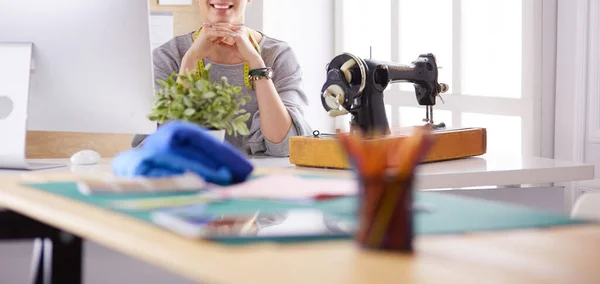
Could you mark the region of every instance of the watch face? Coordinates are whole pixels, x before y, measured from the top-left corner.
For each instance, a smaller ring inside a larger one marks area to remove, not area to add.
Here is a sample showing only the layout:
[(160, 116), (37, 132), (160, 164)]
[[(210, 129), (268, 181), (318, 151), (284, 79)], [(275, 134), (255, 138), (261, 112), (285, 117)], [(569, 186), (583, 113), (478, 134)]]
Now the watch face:
[(268, 70), (266, 75), (268, 78), (272, 78), (273, 76), (273, 71), (272, 70)]

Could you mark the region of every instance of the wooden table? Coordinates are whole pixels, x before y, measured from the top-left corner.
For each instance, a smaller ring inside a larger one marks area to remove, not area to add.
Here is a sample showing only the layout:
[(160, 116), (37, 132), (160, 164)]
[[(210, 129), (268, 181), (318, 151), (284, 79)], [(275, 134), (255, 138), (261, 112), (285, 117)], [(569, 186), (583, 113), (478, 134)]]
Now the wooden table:
[[(21, 186), (19, 181), (52, 181), (73, 179), (75, 174), (64, 169), (44, 172), (5, 174), (0, 179), (0, 205), (52, 227), (69, 232), (82, 239), (93, 241), (118, 251), (188, 278), (199, 281), (223, 283), (600, 283), (600, 226), (590, 225), (555, 228), (460, 235), (430, 236), (417, 237), (415, 255), (392, 254), (361, 250), (351, 241), (333, 241), (287, 245), (263, 244), (235, 247), (185, 239), (167, 231), (131, 218), (81, 203), (76, 203), (58, 196)], [(103, 165), (98, 165), (95, 171), (84, 172), (91, 174), (108, 174), (99, 170)], [(290, 170), (281, 161), (283, 170)], [(340, 171), (332, 174), (345, 174)]]

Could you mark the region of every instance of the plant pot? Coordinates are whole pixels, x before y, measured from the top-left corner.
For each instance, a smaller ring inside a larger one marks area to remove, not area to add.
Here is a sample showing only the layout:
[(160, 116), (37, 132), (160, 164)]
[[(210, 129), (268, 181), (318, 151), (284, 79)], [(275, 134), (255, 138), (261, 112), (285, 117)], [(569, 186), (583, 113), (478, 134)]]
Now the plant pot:
[(223, 129), (216, 130), (210, 129), (208, 131), (210, 135), (211, 135), (221, 142), (224, 142), (225, 138), (225, 133), (227, 132)]

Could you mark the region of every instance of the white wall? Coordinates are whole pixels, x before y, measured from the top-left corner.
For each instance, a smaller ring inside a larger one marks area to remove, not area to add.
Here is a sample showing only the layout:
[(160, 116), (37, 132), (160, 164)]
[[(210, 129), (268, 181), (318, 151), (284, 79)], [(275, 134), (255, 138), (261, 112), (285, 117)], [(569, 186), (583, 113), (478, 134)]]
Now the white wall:
[(600, 110), (600, 61), (600, 3), (595, 0), (558, 0), (558, 32), (556, 98), (555, 158), (590, 163), (595, 164), (596, 174), (600, 178), (600, 136), (600, 130), (600, 117), (593, 115)]
[(554, 158), (555, 144), (554, 138), (555, 136), (555, 120), (556, 86), (556, 59), (557, 37), (557, 11), (558, 7), (557, 0), (543, 0), (542, 5), (542, 87), (540, 116), (541, 122), (541, 150), (539, 154), (543, 157), (550, 158)]
[(309, 108), (305, 114), (313, 129), (317, 129), (323, 132), (333, 131), (333, 124), (332, 120), (322, 106), (320, 99), (320, 91), (325, 80), (325, 71), (326, 65), (334, 56), (334, 0), (254, 0), (252, 4), (255, 5), (262, 1), (263, 9), (263, 31), (268, 36), (287, 42), (293, 49), (303, 70), (304, 88), (309, 101)]
[(558, 0), (557, 36), (557, 60), (555, 126), (555, 158), (563, 160), (582, 162), (584, 158), (584, 154), (585, 116), (585, 70), (581, 65), (585, 64), (586, 51), (585, 40), (585, 30), (587, 23), (584, 17), (588, 0)]
[(245, 24), (249, 27), (259, 30), (263, 30), (263, 15), (264, 9), (263, 0), (254, 0), (249, 3), (246, 9), (246, 13)]
[[(596, 178), (600, 178), (600, 145), (590, 140), (600, 141), (600, 117), (594, 116), (600, 108), (600, 74), (598, 70), (600, 66), (600, 3), (596, 0), (558, 0), (557, 45), (556, 102), (555, 131), (555, 158), (565, 160), (590, 163), (595, 166)], [(572, 205), (580, 194), (578, 183), (565, 184), (569, 190), (566, 193), (568, 202)]]
[(596, 177), (600, 179), (600, 3), (596, 0), (590, 0), (589, 5), (588, 55), (587, 58), (588, 67), (587, 82), (587, 112), (588, 116), (587, 125), (587, 142), (585, 152), (585, 161), (595, 165)]

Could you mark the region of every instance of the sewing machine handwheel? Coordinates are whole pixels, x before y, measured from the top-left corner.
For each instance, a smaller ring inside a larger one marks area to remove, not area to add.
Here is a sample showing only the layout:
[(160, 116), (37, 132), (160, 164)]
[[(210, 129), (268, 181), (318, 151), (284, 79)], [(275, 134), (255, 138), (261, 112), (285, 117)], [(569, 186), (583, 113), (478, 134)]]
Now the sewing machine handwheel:
[[(357, 63), (352, 67), (354, 73), (358, 73), (353, 77), (352, 82), (349, 82), (350, 87), (354, 94), (360, 95), (364, 89), (366, 85), (367, 69), (365, 62), (360, 58), (348, 53), (344, 53), (335, 57), (328, 65), (328, 71), (334, 69), (341, 70), (342, 66), (352, 59)], [(353, 100), (353, 95), (352, 98), (347, 99)]]

